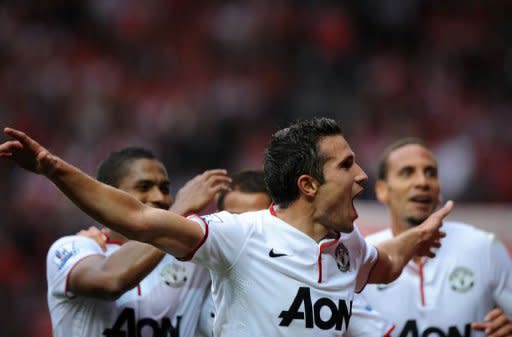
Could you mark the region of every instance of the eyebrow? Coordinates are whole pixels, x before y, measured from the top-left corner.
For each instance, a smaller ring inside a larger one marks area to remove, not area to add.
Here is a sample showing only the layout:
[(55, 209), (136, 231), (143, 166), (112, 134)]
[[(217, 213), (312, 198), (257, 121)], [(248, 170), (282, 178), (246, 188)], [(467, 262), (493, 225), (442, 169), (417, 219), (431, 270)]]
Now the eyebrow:
[(340, 164), (348, 160), (352, 160), (351, 159), (355, 162), (355, 154), (353, 153), (351, 153), (346, 156), (340, 159), (341, 160), (337, 163)]
[[(135, 185), (151, 183), (149, 184), (155, 184), (155, 183), (155, 181), (150, 179), (140, 179), (135, 182)], [(170, 185), (170, 181), (168, 180), (164, 180), (164, 181), (157, 183), (156, 184), (159, 185), (163, 184), (171, 186)]]

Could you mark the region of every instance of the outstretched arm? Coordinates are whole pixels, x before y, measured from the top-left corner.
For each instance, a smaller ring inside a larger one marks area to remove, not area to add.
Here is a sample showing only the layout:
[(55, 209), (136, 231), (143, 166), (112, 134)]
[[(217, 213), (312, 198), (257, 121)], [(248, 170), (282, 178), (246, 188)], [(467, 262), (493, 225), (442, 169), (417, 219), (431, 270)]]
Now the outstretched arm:
[(369, 277), (368, 283), (389, 283), (396, 279), (410, 259), (414, 256), (422, 256), (433, 257), (436, 255), (430, 250), (440, 247), (440, 241), (446, 234), (440, 230), (443, 220), (451, 211), (453, 207), (453, 201), (448, 201), (443, 207), (435, 212), (419, 226), (412, 228), (391, 239), (378, 244), (376, 247), (379, 253), (379, 257), (372, 270)]
[[(122, 247), (109, 256), (97, 255), (92, 255), (78, 262), (69, 274), (69, 289), (75, 294), (110, 300), (115, 300), (142, 281), (158, 264), (165, 255), (162, 251), (150, 245), (135, 241), (122, 244)], [(180, 214), (202, 211), (219, 191), (225, 191), (230, 180), (225, 170), (210, 170), (193, 178), (183, 187), (179, 190), (171, 210)], [(103, 247), (106, 241), (104, 233), (97, 228), (91, 226), (87, 231), (83, 230), (77, 235), (90, 237)]]
[(121, 233), (129, 238), (149, 243), (179, 258), (187, 256), (200, 242), (204, 234), (199, 224), (169, 211), (153, 208), (145, 205), (127, 193), (97, 181), (80, 170), (51, 153), (23, 132), (5, 127), (4, 132), (15, 140), (5, 142), (0, 145), (0, 157), (9, 158), (25, 169), (46, 176), (71, 200), (85, 212), (101, 223)]

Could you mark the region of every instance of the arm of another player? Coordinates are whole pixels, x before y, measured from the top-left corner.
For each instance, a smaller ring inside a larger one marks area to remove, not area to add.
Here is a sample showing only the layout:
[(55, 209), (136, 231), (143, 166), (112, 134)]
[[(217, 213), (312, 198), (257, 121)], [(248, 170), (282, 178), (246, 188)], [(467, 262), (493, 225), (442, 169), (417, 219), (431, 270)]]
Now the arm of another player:
[(486, 335), (492, 337), (501, 337), (512, 336), (512, 261), (505, 247), (502, 242), (496, 239), (494, 235), (491, 235), (491, 239), (490, 252), (487, 264), (489, 268), (488, 275), (492, 278), (493, 298), (497, 307), (489, 312), (485, 317), (483, 322), (476, 322), (472, 323), (472, 328), (476, 330), (485, 331)]
[[(76, 294), (110, 300), (115, 300), (142, 281), (158, 264), (165, 255), (162, 251), (150, 245), (134, 241), (123, 244), (122, 247), (109, 256), (93, 255), (78, 262), (69, 275), (69, 286), (71, 291)], [(170, 210), (183, 214), (201, 211), (214, 197), (219, 191), (225, 191), (230, 180), (225, 170), (209, 170), (191, 180), (177, 192), (176, 200)], [(81, 235), (93, 238), (97, 243), (101, 233), (96, 227), (92, 227), (87, 231), (82, 231)]]
[(508, 337), (512, 336), (512, 320), (499, 308), (491, 310), (484, 319), (484, 322), (475, 322), (471, 324), (471, 328), (477, 330), (485, 332), (486, 336), (493, 337)]
[(385, 241), (376, 245), (379, 255), (377, 261), (370, 273), (368, 283), (389, 283), (396, 279), (410, 259), (414, 256), (424, 256), (433, 257), (436, 255), (430, 250), (440, 247), (440, 241), (446, 234), (440, 230), (443, 220), (451, 211), (453, 207), (453, 201), (448, 201), (444, 206), (431, 215), (420, 225), (407, 230), (393, 238)]
[(99, 222), (119, 232), (129, 238), (149, 243), (179, 258), (186, 256), (199, 245), (204, 236), (203, 230), (197, 222), (189, 220), (170, 211), (150, 207), (145, 205), (126, 192), (101, 183), (92, 178), (77, 168), (54, 155), (24, 133), (10, 128), (5, 128), (3, 132), (16, 140), (0, 143), (0, 157), (9, 158), (25, 169), (35, 173), (44, 175), (49, 179), (71, 200), (85, 212)]

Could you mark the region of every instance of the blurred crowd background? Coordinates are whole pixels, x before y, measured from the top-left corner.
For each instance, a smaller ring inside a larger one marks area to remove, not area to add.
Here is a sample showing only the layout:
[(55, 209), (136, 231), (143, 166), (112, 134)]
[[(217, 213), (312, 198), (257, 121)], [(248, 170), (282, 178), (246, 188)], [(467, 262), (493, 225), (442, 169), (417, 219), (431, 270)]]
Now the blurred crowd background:
[[(222, 167), (234, 172), (240, 168), (261, 167), (262, 152), (272, 132), (299, 118), (324, 115), (340, 120), (346, 136), (372, 183), (379, 153), (387, 144), (402, 136), (420, 136), (432, 146), (439, 157), (444, 196), (462, 202), (488, 202), (504, 204), (512, 201), (512, 3), (504, 1), (361, 0), (357, 1), (288, 0), (202, 1), (168, 0), (0, 1), (0, 127), (11, 126), (27, 131), (48, 148), (91, 174), (108, 152), (129, 145), (143, 145), (155, 151), (167, 165), (175, 192), (186, 180), (205, 169)], [(46, 304), (45, 255), (49, 246), (57, 237), (94, 224), (43, 178), (23, 172), (4, 160), (0, 162), (0, 215), (0, 337), (36, 337), (52, 335)], [(372, 187), (362, 198), (373, 199)]]

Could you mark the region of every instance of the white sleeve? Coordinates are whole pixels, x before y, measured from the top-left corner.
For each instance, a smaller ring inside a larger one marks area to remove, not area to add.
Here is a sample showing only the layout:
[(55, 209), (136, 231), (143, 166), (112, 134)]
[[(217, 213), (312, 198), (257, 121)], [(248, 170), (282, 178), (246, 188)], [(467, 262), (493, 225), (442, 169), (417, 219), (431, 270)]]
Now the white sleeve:
[(488, 265), (491, 267), (491, 275), (493, 282), (493, 295), (496, 305), (506, 313), (508, 317), (512, 317), (512, 261), (504, 245), (498, 240), (494, 239), (491, 244), (490, 251), (490, 260)]
[(378, 258), (378, 252), (376, 248), (371, 244), (367, 243), (361, 235), (356, 225), (354, 230), (355, 230), (359, 240), (360, 244), (360, 255), (362, 259), (358, 273), (356, 284), (356, 293), (359, 293), (363, 290), (367, 283), (370, 273)]
[(98, 244), (93, 240), (89, 238), (80, 236), (66, 236), (58, 240), (51, 246), (47, 255), (47, 274), (48, 290), (51, 295), (59, 297), (62, 296), (71, 297), (75, 296), (68, 290), (68, 280), (70, 272), (76, 265), (80, 261), (84, 258), (91, 255), (105, 255)]
[(354, 298), (352, 309), (352, 314), (347, 332), (349, 337), (379, 337), (388, 336), (394, 328), (393, 324), (370, 306), (362, 295), (356, 294)]
[(225, 271), (235, 264), (238, 258), (241, 254), (251, 233), (252, 227), (247, 223), (241, 220), (241, 216), (223, 211), (222, 212), (204, 216), (192, 216), (188, 218), (201, 224), (205, 229), (205, 239), (194, 255), (190, 261), (201, 264), (212, 270), (219, 272)]

